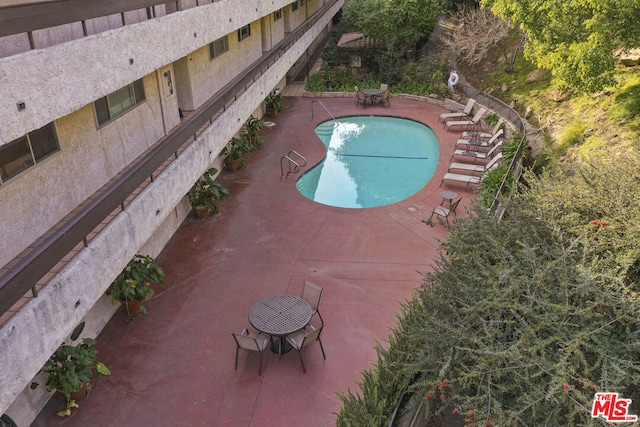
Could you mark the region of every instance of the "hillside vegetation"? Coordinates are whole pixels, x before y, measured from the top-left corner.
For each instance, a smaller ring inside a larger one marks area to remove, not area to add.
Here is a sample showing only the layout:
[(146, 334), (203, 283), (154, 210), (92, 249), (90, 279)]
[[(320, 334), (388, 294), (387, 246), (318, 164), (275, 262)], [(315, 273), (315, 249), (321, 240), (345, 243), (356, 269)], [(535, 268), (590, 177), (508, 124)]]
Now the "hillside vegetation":
[(372, 368), (363, 372), (358, 391), (339, 392), (343, 405), (336, 421), (339, 427), (387, 425), (398, 403), (400, 416), (414, 416), (422, 426), (605, 426), (606, 420), (591, 417), (591, 408), (596, 392), (614, 392), (632, 401), (628, 414), (640, 414), (640, 170), (638, 166), (640, 126), (640, 74), (637, 67), (615, 69), (618, 85), (596, 94), (561, 93), (551, 86), (548, 73), (528, 83), (526, 78), (536, 69), (519, 57), (511, 74), (493, 56), (473, 69), (458, 65), (471, 84), (510, 103), (531, 123), (539, 126), (545, 147), (534, 172), (529, 170), (509, 202), (505, 217), (499, 222), (478, 202), (470, 209), (468, 217), (457, 220), (430, 273), (425, 273), (422, 287), (404, 304), (387, 342), (377, 348), (379, 358)]
[(545, 140), (545, 158), (566, 161), (583, 161), (594, 153), (609, 154), (613, 155), (633, 148), (638, 149), (640, 140), (640, 69), (636, 67), (626, 67), (620, 64), (615, 71), (615, 77), (619, 82), (618, 86), (593, 94), (581, 94), (568, 91), (560, 92), (550, 84), (551, 78), (549, 73), (538, 69), (540, 77), (534, 81), (530, 81), (526, 78), (537, 69), (518, 54), (513, 72), (507, 73), (501, 64), (496, 67), (499, 53), (493, 52), (486, 60), (472, 69), (461, 65), (471, 83), (478, 88), (491, 94), (510, 104), (531, 123), (539, 127)]

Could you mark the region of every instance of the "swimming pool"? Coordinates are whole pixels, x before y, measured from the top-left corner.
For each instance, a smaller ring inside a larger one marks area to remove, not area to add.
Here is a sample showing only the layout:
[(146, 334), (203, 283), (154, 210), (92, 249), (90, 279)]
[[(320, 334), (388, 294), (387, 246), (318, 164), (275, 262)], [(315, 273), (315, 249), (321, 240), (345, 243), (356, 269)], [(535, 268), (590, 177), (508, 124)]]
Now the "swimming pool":
[(418, 192), (431, 178), (435, 172), (439, 157), (439, 146), (436, 136), (428, 126), (412, 120), (393, 117), (371, 116), (356, 116), (341, 118), (321, 123), (316, 127), (315, 132), (327, 148), (327, 154), (324, 160), (302, 175), (296, 182), (297, 190), (307, 198), (326, 205), (347, 208), (367, 208), (389, 205), (405, 199)]

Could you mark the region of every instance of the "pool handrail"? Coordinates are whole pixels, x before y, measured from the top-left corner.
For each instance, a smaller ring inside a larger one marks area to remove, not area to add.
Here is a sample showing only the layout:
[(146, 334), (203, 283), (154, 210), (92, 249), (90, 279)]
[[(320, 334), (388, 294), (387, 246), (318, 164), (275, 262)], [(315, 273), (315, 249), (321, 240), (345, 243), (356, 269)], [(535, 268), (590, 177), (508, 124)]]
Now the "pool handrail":
[(334, 121), (334, 122), (338, 123), (336, 119), (333, 115), (323, 103), (319, 100), (313, 100), (311, 103), (311, 107), (312, 119), (314, 118), (313, 109), (313, 104), (317, 102), (318, 103), (324, 108), (327, 113), (331, 116)]

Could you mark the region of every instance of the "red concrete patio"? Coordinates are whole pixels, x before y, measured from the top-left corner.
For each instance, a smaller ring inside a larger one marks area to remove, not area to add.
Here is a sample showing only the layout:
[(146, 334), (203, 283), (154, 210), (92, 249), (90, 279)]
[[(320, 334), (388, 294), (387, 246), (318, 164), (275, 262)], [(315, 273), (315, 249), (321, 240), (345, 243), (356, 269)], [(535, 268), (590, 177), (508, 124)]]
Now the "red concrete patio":
[[(203, 221), (189, 216), (157, 260), (167, 273), (165, 283), (155, 286), (155, 296), (146, 304), (149, 313), (129, 323), (121, 309), (98, 337), (99, 358), (113, 371), (111, 376), (93, 380), (89, 396), (71, 416), (60, 420), (54, 413), (65, 405), (53, 398), (33, 426), (285, 426), (333, 426), (341, 404), (335, 393), (356, 390), (361, 371), (369, 368), (376, 359), (375, 344), (385, 342), (401, 304), (421, 282), (421, 272), (429, 271), (439, 243), (448, 233), (442, 225), (428, 227), (422, 222), (441, 201), (440, 192), (448, 188), (465, 197), (457, 213), (465, 215), (464, 206), (473, 193), (464, 191), (464, 184), (439, 185), (460, 132), (447, 133), (436, 119), (445, 109), (422, 101), (391, 97), (391, 107), (356, 108), (354, 98), (319, 98), (285, 97), (285, 110), (271, 120), (277, 125), (263, 132), (265, 147), (248, 155), (246, 169), (235, 173), (223, 172), (218, 179), (230, 189), (230, 197), (222, 201), (220, 213)], [(440, 162), (432, 180), (417, 194), (391, 206), (367, 209), (345, 209), (320, 205), (301, 196), (295, 188), (296, 176), (281, 180), (279, 159), (293, 149), (309, 159), (308, 169), (323, 159), (325, 148), (313, 131), (314, 125), (331, 117), (316, 102), (311, 112), (311, 100), (318, 99), (336, 116), (360, 114), (402, 116), (431, 125), (440, 142)], [(321, 337), (328, 358), (324, 361), (318, 344), (302, 351), (307, 370), (304, 374), (295, 350), (281, 357), (267, 350), (262, 377), (258, 376), (259, 354), (240, 352), (238, 370), (234, 370), (235, 344), (230, 332), (249, 327), (248, 310), (259, 299), (276, 294), (300, 295), (305, 279), (324, 287), (320, 309), (326, 325)]]

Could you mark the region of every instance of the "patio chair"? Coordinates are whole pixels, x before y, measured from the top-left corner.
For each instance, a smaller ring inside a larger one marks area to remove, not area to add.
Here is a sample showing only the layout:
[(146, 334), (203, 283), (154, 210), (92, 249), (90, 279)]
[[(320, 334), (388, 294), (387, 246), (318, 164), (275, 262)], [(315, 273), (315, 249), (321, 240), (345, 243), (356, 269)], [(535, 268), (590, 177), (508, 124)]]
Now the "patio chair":
[(460, 163), (454, 163), (450, 164), (448, 171), (449, 173), (452, 170), (461, 170), (470, 172), (475, 173), (484, 173), (492, 168), (497, 167), (502, 158), (502, 153), (499, 153), (494, 157), (485, 165), (476, 164)]
[(357, 92), (356, 107), (361, 103), (363, 104), (366, 109), (366, 105), (369, 100), (368, 99), (362, 91), (359, 91)]
[(439, 220), (442, 217), (444, 217), (449, 228), (450, 226), (448, 219), (449, 216), (452, 215), (456, 216), (456, 210), (462, 198), (462, 197), (451, 204), (450, 209), (443, 206), (438, 206), (433, 209), (429, 220), (422, 221), (428, 224), (432, 224), (432, 219), (434, 215), (437, 215)]
[(322, 351), (323, 357), (326, 361), (326, 357), (320, 337), (324, 324), (321, 324), (317, 329), (310, 325), (309, 324), (308, 329), (302, 329), (287, 336), (286, 339), (298, 353), (303, 370), (306, 374), (306, 369), (301, 354), (301, 350), (317, 342), (319, 343)]
[(312, 310), (312, 316), (318, 314), (319, 318), (323, 323), (323, 319), (318, 309), (323, 289), (323, 288), (309, 281), (305, 280), (302, 294), (302, 298), (311, 306)]
[(475, 104), (476, 100), (471, 97), (467, 102), (467, 103), (463, 111), (461, 113), (460, 111), (456, 112), (444, 113), (440, 115), (438, 121), (446, 121), (451, 119), (469, 117), (471, 113), (472, 109)]
[(379, 99), (378, 102), (384, 106), (385, 101), (390, 108), (390, 102), (389, 100), (390, 92), (387, 88)]
[(263, 351), (267, 348), (271, 338), (269, 335), (261, 333), (256, 334), (249, 332), (245, 327), (240, 334), (232, 332), (232, 335), (237, 345), (236, 349), (235, 364), (235, 368), (237, 371), (238, 361), (238, 354), (240, 349), (251, 351), (255, 351), (260, 353), (260, 359), (259, 374), (261, 377), (262, 367)]
[(469, 120), (453, 121), (447, 121), (444, 125), (447, 131), (450, 131), (452, 127), (456, 126), (474, 127), (478, 126), (480, 121), (482, 117), (486, 112), (486, 108), (480, 108), (473, 117), (473, 118)]
[(450, 162), (456, 156), (471, 158), (473, 164), (477, 159), (484, 160), (488, 160), (494, 157), (496, 153), (502, 146), (504, 142), (503, 140), (499, 140), (488, 152), (469, 150), (459, 149), (455, 150), (450, 159)]
[(464, 131), (461, 136), (461, 138), (482, 139), (488, 139), (495, 135), (498, 131), (502, 129), (504, 123), (504, 119), (500, 118), (496, 124), (493, 128), (491, 132), (473, 131)]
[(491, 138), (485, 141), (477, 139), (459, 139), (456, 143), (456, 147), (462, 146), (466, 146), (465, 148), (466, 150), (482, 148), (488, 148), (494, 146), (498, 138), (502, 137), (504, 133), (503, 129), (499, 129)]

